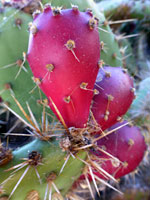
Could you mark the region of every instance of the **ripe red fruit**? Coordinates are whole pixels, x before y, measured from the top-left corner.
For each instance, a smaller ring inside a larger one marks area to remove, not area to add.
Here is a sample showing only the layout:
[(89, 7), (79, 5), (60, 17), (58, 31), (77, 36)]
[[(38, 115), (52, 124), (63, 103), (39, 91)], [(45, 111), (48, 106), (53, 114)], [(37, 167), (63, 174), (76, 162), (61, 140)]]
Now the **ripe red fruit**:
[[(136, 168), (142, 160), (144, 155), (144, 153), (146, 150), (146, 146), (143, 135), (141, 133), (139, 127), (127, 125), (121, 128), (120, 128), (116, 131), (105, 137), (97, 141), (97, 146), (121, 161), (122, 162), (119, 162), (108, 155), (98, 150), (94, 151), (96, 152), (90, 151), (97, 157), (97, 161), (102, 169), (103, 169), (111, 175), (115, 177), (116, 179), (121, 177), (131, 172), (136, 169)], [(112, 130), (128, 122), (126, 121), (122, 122), (124, 123), (118, 123), (113, 126), (108, 130)], [(102, 174), (98, 172), (94, 172), (94, 174), (103, 179), (108, 179), (102, 175)]]
[(95, 89), (99, 91), (99, 94), (95, 95), (93, 98), (92, 111), (95, 118), (99, 125), (101, 126), (102, 130), (104, 130), (110, 127), (114, 124), (126, 113), (130, 106), (134, 98), (134, 94), (133, 81), (130, 77), (126, 72), (125, 70), (120, 67), (114, 67), (106, 66), (101, 69), (100, 68), (97, 78), (95, 86)]
[(34, 21), (30, 28), (30, 38), (27, 58), (33, 73), (40, 87), (50, 101), (52, 100), (54, 104), (50, 103), (49, 105), (58, 118), (61, 119), (53, 105), (55, 104), (65, 122), (68, 127), (74, 126), (75, 127), (83, 127), (87, 121), (89, 114), (89, 109), (93, 95), (93, 89), (98, 71), (98, 63), (100, 55), (100, 46), (99, 35), (97, 29), (97, 20), (93, 18), (90, 12), (81, 12), (75, 7), (71, 9), (59, 10), (54, 8), (46, 7), (43, 13), (35, 15)]

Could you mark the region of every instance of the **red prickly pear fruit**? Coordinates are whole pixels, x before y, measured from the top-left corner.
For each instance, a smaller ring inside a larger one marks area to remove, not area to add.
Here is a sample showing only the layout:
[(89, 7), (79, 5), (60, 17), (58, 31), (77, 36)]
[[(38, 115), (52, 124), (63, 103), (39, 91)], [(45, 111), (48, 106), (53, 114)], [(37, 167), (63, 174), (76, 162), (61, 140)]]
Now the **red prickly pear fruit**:
[(95, 85), (95, 88), (99, 93), (93, 96), (92, 111), (95, 118), (97, 122), (101, 127), (102, 131), (110, 127), (119, 121), (124, 114), (126, 113), (130, 106), (134, 98), (134, 94), (133, 81), (130, 77), (125, 70), (120, 67), (114, 67), (106, 66), (102, 68), (104, 69), (100, 69), (97, 77)]
[[(100, 56), (100, 46), (99, 35), (97, 29), (98, 21), (87, 12), (81, 12), (75, 7), (71, 9), (61, 10), (49, 7), (46, 7), (43, 13), (36, 15), (33, 23), (30, 28), (30, 35), (27, 59), (29, 63), (35, 78), (42, 81), (38, 84), (50, 101), (50, 107), (59, 119), (62, 117), (68, 127), (84, 127), (88, 119), (90, 106), (93, 95), (93, 89), (99, 68), (98, 64)], [(60, 114), (60, 116), (56, 111), (56, 107)]]
[[(146, 146), (144, 138), (139, 128), (135, 126), (127, 125), (126, 125), (121, 128), (118, 127), (124, 124), (128, 122), (127, 121), (123, 121), (125, 122), (115, 124), (115, 125), (108, 130), (112, 130), (118, 128), (118, 130), (103, 138), (98, 140), (97, 142), (97, 146), (101, 149), (105, 150), (108, 153), (117, 159), (115, 159), (98, 150), (94, 151), (90, 151), (99, 158), (98, 159), (101, 168), (117, 179), (135, 170), (136, 168), (142, 160), (144, 156), (144, 154), (146, 150)], [(108, 179), (98, 172), (94, 172), (94, 174), (103, 179)]]

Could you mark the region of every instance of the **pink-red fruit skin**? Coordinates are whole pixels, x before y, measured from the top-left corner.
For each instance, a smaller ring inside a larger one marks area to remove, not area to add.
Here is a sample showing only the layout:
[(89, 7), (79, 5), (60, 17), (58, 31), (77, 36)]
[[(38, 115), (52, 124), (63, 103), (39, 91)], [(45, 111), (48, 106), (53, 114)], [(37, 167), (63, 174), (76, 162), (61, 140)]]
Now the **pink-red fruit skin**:
[[(38, 15), (34, 20), (31, 29), (27, 58), (35, 78), (39, 78), (42, 82), (38, 85), (43, 91), (49, 100), (50, 102), (50, 107), (59, 119), (61, 114), (63, 119), (68, 127), (84, 127), (88, 119), (90, 106), (93, 95), (93, 89), (98, 71), (98, 63), (100, 55), (100, 42), (97, 27), (97, 21), (88, 14), (75, 9), (71, 9), (61, 10), (60, 13), (54, 9), (47, 7), (44, 12)], [(60, 115), (56, 112), (56, 106), (60, 113)]]
[(120, 67), (118, 67), (104, 66), (103, 69), (99, 70), (95, 86), (95, 89), (99, 91), (99, 94), (94, 95), (93, 99), (92, 110), (94, 116), (96, 120), (101, 127), (102, 131), (110, 127), (119, 121), (124, 114), (126, 113), (130, 106), (134, 98), (134, 94), (133, 81), (130, 77), (125, 70)]
[[(128, 122), (126, 121), (122, 122), (124, 123), (118, 123), (113, 126), (108, 130), (112, 130), (116, 128), (120, 128), (118, 130), (103, 138), (97, 141), (97, 146), (113, 156), (122, 162), (119, 162), (102, 152), (98, 150), (94, 151), (96, 152), (91, 152), (98, 158), (97, 161), (99, 160), (100, 167), (113, 176), (117, 179), (135, 170), (136, 168), (142, 160), (145, 152), (146, 150), (146, 146), (144, 138), (139, 128), (135, 126), (133, 126), (127, 125), (121, 128), (118, 127)], [(98, 172), (93, 172), (99, 177), (104, 179), (108, 179), (102, 175), (102, 174)]]

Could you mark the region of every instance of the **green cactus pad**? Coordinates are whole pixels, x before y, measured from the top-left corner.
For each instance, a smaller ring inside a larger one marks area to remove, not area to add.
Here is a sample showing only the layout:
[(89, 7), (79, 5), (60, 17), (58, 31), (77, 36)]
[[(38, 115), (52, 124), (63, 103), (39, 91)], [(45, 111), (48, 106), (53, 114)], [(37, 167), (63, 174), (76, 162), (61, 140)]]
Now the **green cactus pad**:
[(135, 100), (134, 100), (130, 109), (128, 113), (129, 114), (131, 118), (135, 119), (135, 122), (140, 126), (148, 123), (149, 125), (150, 119), (149, 115), (150, 105), (150, 79), (149, 77), (145, 79), (140, 83), (139, 88), (137, 92), (137, 96)]
[[(41, 199), (44, 199), (44, 197), (47, 185), (47, 178), (51, 173), (55, 173), (56, 177), (54, 182), (63, 197), (68, 191), (74, 182), (80, 175), (83, 169), (84, 165), (81, 161), (75, 158), (70, 157), (70, 158), (63, 170), (61, 174), (59, 174), (62, 167), (65, 161), (66, 153), (62, 152), (61, 148), (59, 146), (58, 141), (53, 141), (49, 142), (37, 140), (34, 141), (17, 150), (13, 151), (13, 160), (6, 165), (7, 166), (0, 167), (0, 175), (1, 173), (0, 179), (2, 183), (6, 179), (11, 176), (12, 171), (9, 172), (3, 171), (22, 162), (24, 162), (23, 158), (28, 158), (29, 153), (33, 151), (40, 153), (42, 159), (41, 164), (35, 166), (31, 166), (27, 173), (12, 196), (10, 200), (24, 200), (27, 195), (30, 191), (34, 190), (38, 192)], [(2, 186), (2, 187), (5, 192), (3, 195), (9, 196), (19, 179), (22, 175), (29, 165), (27, 165), (21, 169), (16, 172), (13, 177)], [(82, 159), (86, 159), (86, 152), (82, 151), (74, 155)], [(40, 176), (41, 184), (40, 183), (35, 170), (36, 168)], [(54, 192), (54, 187), (53, 190)]]
[[(40, 121), (41, 119), (42, 106), (40, 106), (36, 101), (40, 99), (40, 95), (38, 87), (31, 93), (29, 92), (36, 86), (32, 79), (32, 73), (26, 61), (17, 78), (16, 76), (20, 69), (20, 65), (19, 67), (15, 62), (23, 60), (23, 52), (27, 52), (28, 40), (28, 24), (33, 19), (28, 15), (24, 13), (14, 9), (10, 8), (5, 8), (3, 12), (0, 15), (0, 73), (0, 96), (3, 98), (4, 102), (7, 102), (10, 108), (16, 113), (26, 120), (24, 116), (15, 102), (11, 95), (14, 95), (21, 104), (26, 112), (27, 110), (26, 102), (28, 102), (37, 120)], [(45, 97), (42, 93), (42, 97), (45, 98)], [(50, 108), (49, 111), (50, 113)]]
[(125, 40), (121, 40), (120, 43), (120, 47), (122, 50), (122, 55), (124, 59), (123, 60), (123, 67), (127, 69), (128, 69), (129, 73), (134, 76), (137, 72), (138, 68), (137, 70), (137, 65), (135, 59), (134, 53), (132, 48), (131, 45), (130, 41), (127, 39), (123, 39)]

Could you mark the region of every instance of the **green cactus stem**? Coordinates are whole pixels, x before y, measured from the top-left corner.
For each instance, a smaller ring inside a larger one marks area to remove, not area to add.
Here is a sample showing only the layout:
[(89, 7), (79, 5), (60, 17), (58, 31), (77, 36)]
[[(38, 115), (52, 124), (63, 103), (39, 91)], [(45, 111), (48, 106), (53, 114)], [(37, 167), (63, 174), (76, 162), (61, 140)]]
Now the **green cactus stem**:
[(146, 16), (150, 15), (150, 2), (146, 0), (142, 1), (138, 1), (130, 0), (131, 1), (125, 0), (120, 0), (122, 1), (115, 0), (111, 1), (107, 0), (103, 0), (105, 1), (102, 1), (97, 4), (100, 11), (103, 11), (106, 17), (107, 18), (111, 17), (111, 19), (115, 21), (115, 20), (128, 19), (134, 18), (138, 19), (142, 19)]

